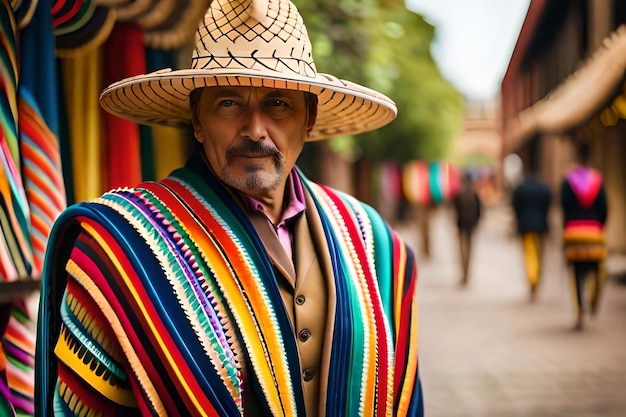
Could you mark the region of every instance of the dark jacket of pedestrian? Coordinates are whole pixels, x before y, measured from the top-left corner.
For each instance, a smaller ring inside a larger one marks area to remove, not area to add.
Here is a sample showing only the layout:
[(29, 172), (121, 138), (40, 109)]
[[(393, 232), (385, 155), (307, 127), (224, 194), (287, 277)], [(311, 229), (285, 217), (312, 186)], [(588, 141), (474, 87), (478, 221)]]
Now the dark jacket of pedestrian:
[(522, 234), (530, 232), (538, 232), (543, 233), (548, 231), (548, 222), (547, 217), (551, 199), (551, 192), (548, 185), (536, 179), (528, 178), (515, 188), (512, 198), (512, 204), (516, 220), (518, 233)]
[(464, 231), (472, 231), (477, 225), (481, 215), (481, 203), (477, 194), (471, 185), (471, 181), (463, 184), (459, 191), (453, 198), (452, 202), (456, 212), (458, 229)]

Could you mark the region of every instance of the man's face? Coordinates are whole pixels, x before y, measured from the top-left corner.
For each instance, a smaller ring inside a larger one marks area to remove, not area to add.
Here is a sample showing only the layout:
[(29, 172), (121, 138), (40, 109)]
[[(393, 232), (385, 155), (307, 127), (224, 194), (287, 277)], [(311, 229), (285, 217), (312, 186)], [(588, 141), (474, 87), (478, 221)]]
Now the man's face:
[(227, 184), (257, 199), (272, 197), (275, 191), (283, 189), (288, 175), (302, 150), (307, 132), (315, 121), (310, 119), (303, 92), (255, 87), (207, 87), (202, 93), (193, 114), (194, 135), (202, 145), (208, 161), (218, 177)]

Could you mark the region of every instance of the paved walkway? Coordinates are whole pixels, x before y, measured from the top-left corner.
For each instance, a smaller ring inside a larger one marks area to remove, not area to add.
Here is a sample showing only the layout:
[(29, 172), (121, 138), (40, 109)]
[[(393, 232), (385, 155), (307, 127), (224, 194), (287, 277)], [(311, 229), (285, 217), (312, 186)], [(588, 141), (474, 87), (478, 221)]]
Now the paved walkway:
[[(420, 310), (420, 366), (424, 392), (426, 417), (504, 417), (519, 416), (548, 417), (626, 417), (626, 286), (612, 279), (605, 285), (598, 316), (587, 321), (585, 329), (581, 332), (572, 331), (574, 313), (566, 271), (555, 239), (548, 247), (545, 268), (537, 299), (532, 304), (529, 300), (519, 243), (511, 234), (511, 214), (505, 207), (487, 208), (477, 231), (468, 288), (459, 288), (458, 281), (460, 272), (455, 232), (449, 211), (444, 209), (434, 213), (431, 223), (431, 253), (428, 259), (420, 255), (419, 268)], [(409, 244), (418, 252), (417, 230), (406, 226), (398, 228)]]

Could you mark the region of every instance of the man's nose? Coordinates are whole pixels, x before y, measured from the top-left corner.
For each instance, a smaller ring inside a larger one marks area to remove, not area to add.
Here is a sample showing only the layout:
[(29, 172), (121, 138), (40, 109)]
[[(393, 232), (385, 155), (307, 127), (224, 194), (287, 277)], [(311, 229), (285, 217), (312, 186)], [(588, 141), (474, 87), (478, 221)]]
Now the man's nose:
[(246, 122), (244, 128), (244, 132), (246, 136), (255, 141), (263, 140), (263, 139), (267, 138), (267, 133), (266, 118), (264, 114), (260, 109), (256, 108), (250, 108), (247, 114)]

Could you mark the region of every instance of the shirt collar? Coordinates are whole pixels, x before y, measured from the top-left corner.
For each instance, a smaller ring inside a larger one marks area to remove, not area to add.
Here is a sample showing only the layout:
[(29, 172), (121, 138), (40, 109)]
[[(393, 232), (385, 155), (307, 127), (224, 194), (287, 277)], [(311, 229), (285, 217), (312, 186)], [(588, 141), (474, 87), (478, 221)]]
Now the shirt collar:
[[(305, 210), (306, 207), (304, 193), (302, 183), (297, 178), (294, 167), (287, 178), (285, 197), (285, 206), (278, 224), (273, 225), (276, 227), (293, 218)], [(250, 211), (256, 211), (267, 217), (263, 204), (258, 200), (243, 193), (238, 191), (238, 193), (244, 203)]]

